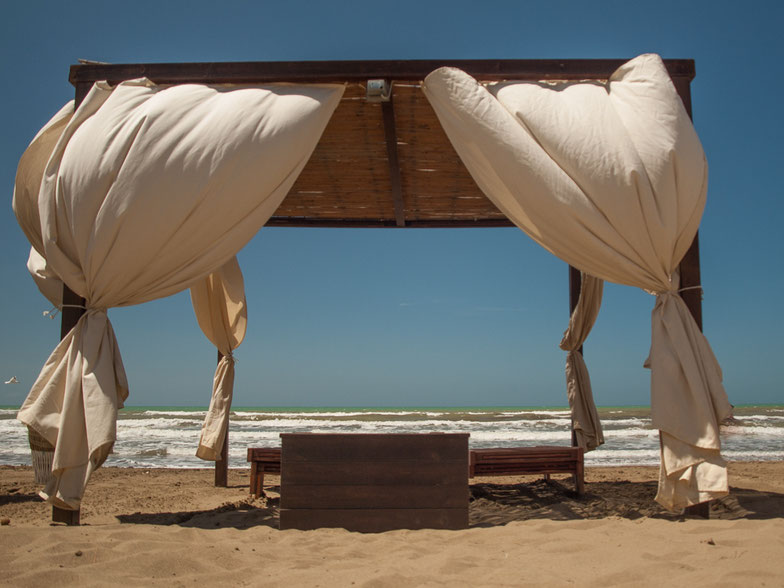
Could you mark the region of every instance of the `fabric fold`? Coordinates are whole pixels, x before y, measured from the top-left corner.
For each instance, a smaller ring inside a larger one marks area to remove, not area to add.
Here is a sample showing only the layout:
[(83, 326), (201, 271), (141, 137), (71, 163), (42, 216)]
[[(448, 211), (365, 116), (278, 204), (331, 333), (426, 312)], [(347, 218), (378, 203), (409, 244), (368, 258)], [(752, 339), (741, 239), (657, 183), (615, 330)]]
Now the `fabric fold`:
[[(668, 509), (725, 492), (714, 480), (722, 466), (695, 468), (692, 482), (697, 492), (687, 491), (678, 473), (668, 469), (668, 451), (695, 465), (708, 462), (698, 449), (719, 450), (718, 426), (729, 406), (718, 366), (710, 347), (677, 293), (677, 267), (696, 235), (707, 195), (707, 164), (698, 138), (660, 56), (649, 54), (635, 58), (618, 69), (607, 82), (505, 82), (483, 86), (467, 74), (453, 68), (440, 68), (426, 78), (423, 88), (453, 146), (482, 191), (521, 229), (546, 249), (573, 266), (597, 278), (660, 293), (654, 310), (651, 355), (651, 400), (654, 424), (672, 435), (663, 436), (662, 460), (664, 474), (658, 500)], [(671, 436), (692, 448), (670, 443)]]
[[(64, 508), (77, 508), (91, 472), (102, 464), (115, 442), (116, 412), (129, 393), (122, 361), (106, 310), (111, 307), (137, 304), (176, 293), (207, 277), (228, 262), (266, 222), (286, 195), (309, 158), (344, 90), (341, 84), (306, 85), (221, 86), (187, 85), (164, 87), (141, 78), (112, 86), (97, 82), (60, 133), (45, 166), (37, 199), (45, 280), (54, 275), (86, 301), (87, 312), (50, 356), (20, 411), (18, 418), (54, 445), (53, 481), (44, 488), (43, 496)], [(22, 157), (17, 179), (30, 178), (42, 157)], [(16, 208), (20, 225), (36, 228), (31, 216)]]
[(41, 493), (43, 498), (62, 508), (78, 510), (85, 485), (92, 471), (103, 463), (111, 451), (115, 440), (117, 410), (122, 407), (128, 395), (128, 384), (114, 333), (105, 311), (91, 308), (81, 318), (76, 325), (53, 351), (17, 415), (18, 419), (46, 439), (54, 448), (52, 463), (52, 477)]
[(583, 273), (581, 277), (581, 286), (578, 302), (570, 318), (569, 326), (565, 332), (559, 347), (567, 352), (566, 369), (567, 393), (572, 419), (572, 426), (578, 446), (589, 452), (605, 442), (600, 420), (594, 401), (588, 370), (580, 349), (587, 338), (596, 320), (601, 304), (603, 288), (603, 281)]
[(201, 459), (216, 461), (220, 459), (230, 414), (235, 373), (235, 363), (233, 352), (242, 342), (246, 333), (247, 317), (247, 306), (245, 297), (243, 277), (236, 256), (216, 272), (191, 287), (191, 299), (197, 319), (204, 334), (216, 347), (221, 355), (215, 373), (210, 405), (203, 424), (198, 448), (196, 454)]

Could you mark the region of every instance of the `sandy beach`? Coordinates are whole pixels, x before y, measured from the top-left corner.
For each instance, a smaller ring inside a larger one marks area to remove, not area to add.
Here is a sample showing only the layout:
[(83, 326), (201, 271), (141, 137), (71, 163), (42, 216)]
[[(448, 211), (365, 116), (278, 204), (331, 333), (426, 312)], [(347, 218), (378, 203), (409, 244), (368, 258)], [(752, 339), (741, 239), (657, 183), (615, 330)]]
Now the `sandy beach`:
[(268, 476), (266, 498), (252, 499), (248, 496), (249, 470), (230, 470), (229, 488), (214, 488), (211, 470), (104, 468), (95, 473), (84, 498), (81, 527), (50, 525), (50, 507), (38, 498), (30, 467), (0, 466), (0, 543), (0, 584), (14, 586), (69, 585), (91, 586), (122, 585), (354, 586), (642, 586), (679, 585), (702, 586), (784, 586), (784, 462), (731, 463), (730, 468), (731, 495), (714, 504), (710, 520), (685, 518), (665, 512), (654, 503), (656, 467), (587, 468), (587, 496), (576, 498), (566, 480), (549, 484), (535, 478), (476, 478), (471, 483), (470, 529), (460, 531), (404, 530), (373, 534), (352, 533), (339, 528), (310, 531), (281, 531), (277, 530), (278, 479)]

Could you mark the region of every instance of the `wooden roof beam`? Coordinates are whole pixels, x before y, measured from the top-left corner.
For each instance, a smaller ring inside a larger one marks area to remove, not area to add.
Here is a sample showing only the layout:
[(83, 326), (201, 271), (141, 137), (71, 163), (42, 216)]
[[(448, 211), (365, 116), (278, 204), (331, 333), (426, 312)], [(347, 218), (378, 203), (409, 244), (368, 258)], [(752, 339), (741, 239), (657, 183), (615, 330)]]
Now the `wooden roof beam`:
[[(83, 64), (71, 66), (69, 80), (74, 85), (104, 80), (115, 82), (142, 77), (146, 77), (159, 84), (196, 83), (254, 83), (295, 82), (304, 83), (349, 82), (364, 83), (370, 79), (405, 80), (422, 80), (435, 69), (444, 66), (456, 67), (483, 81), (495, 81), (512, 79), (527, 80), (559, 79), (563, 80), (606, 79), (628, 59), (564, 59), (518, 60), (514, 59), (452, 60), (441, 60), (324, 61), (265, 62), (173, 63), (123, 64)], [(691, 80), (695, 74), (694, 60), (688, 59), (665, 59), (664, 63), (673, 78), (681, 77)]]
[(397, 144), (398, 142), (396, 128), (392, 94), (390, 92), (389, 99), (381, 103), (383, 115), (386, 146), (387, 150), (388, 162), (391, 190), (394, 202), (394, 212), (397, 227), (406, 227), (402, 190), (402, 186)]

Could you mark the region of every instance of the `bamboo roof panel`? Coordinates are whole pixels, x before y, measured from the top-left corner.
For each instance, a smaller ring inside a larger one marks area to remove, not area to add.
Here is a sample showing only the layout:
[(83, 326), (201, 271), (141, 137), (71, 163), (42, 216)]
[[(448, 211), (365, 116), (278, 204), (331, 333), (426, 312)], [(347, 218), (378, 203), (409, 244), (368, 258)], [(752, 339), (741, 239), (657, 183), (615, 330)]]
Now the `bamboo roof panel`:
[[(458, 67), (481, 81), (524, 80), (606, 80), (626, 59), (485, 60), (419, 60), (276, 62), (86, 64), (72, 65), (69, 78), (76, 88), (77, 103), (85, 96), (94, 81), (107, 80), (112, 83), (144, 76), (159, 84), (198, 83), (344, 83), (347, 90), (302, 173), (268, 224), (288, 226), (510, 226), (510, 222), (480, 191), (449, 142), (421, 88), (422, 80), (436, 68), (444, 66)], [(693, 60), (669, 59), (664, 62), (689, 112), (691, 108), (689, 86), (695, 72)], [(366, 100), (367, 80), (383, 79), (392, 83), (392, 106)]]

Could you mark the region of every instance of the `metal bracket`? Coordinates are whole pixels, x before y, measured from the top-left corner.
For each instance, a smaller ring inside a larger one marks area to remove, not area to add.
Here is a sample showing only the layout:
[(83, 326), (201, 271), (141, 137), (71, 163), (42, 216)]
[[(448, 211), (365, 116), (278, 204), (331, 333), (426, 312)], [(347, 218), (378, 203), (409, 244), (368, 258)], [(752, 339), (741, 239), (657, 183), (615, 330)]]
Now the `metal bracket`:
[(375, 79), (371, 80), (368, 80), (366, 90), (366, 98), (367, 102), (389, 102), (391, 97), (391, 83), (389, 80), (379, 79)]

